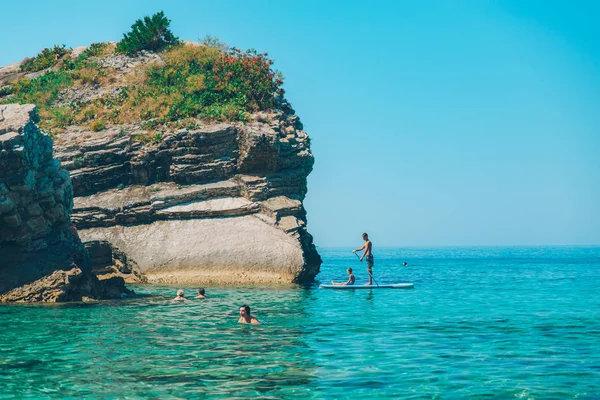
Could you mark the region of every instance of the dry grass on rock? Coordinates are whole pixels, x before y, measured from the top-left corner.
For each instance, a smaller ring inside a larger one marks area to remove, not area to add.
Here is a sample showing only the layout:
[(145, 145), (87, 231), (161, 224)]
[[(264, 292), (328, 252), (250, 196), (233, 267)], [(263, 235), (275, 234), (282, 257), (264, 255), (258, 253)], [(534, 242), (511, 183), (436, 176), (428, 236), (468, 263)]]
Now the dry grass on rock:
[(41, 128), (52, 134), (60, 134), (70, 125), (86, 126), (95, 131), (111, 125), (141, 124), (151, 120), (151, 128), (171, 126), (174, 122), (179, 126), (198, 119), (225, 122), (250, 120), (249, 114), (275, 108), (275, 94), (281, 90), (282, 78), (271, 68), (272, 62), (265, 54), (228, 48), (217, 42), (210, 45), (186, 43), (171, 47), (159, 53), (142, 52), (135, 55), (115, 54), (115, 43), (96, 43), (83, 50), (73, 51), (56, 46), (41, 53), (39, 64), (48, 67), (29, 80), (23, 73), (17, 80), (11, 69), (10, 81), (0, 70), (0, 103), (36, 104), (39, 110)]

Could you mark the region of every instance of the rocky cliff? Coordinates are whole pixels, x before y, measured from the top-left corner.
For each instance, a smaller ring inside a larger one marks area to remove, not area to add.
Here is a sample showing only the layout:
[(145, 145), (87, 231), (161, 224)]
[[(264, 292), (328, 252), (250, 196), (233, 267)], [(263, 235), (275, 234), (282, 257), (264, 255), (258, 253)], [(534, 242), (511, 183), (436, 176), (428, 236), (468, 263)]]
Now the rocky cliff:
[[(280, 88), (266, 97), (257, 97), (252, 86), (267, 84), (274, 88), (279, 84), (265, 57), (254, 53), (229, 52), (197, 44), (187, 44), (159, 54), (143, 52), (135, 56), (114, 54), (110, 43), (95, 47), (104, 50), (75, 49), (60, 57), (54, 67), (28, 75), (20, 71), (18, 64), (0, 69), (0, 102), (44, 98), (44, 125), (55, 134), (54, 150), (64, 169), (70, 172), (70, 184), (66, 173), (60, 172), (65, 185), (75, 194), (71, 217), (89, 253), (92, 267), (98, 275), (123, 275), (135, 282), (244, 285), (310, 282), (318, 273), (321, 261), (307, 228), (306, 212), (302, 203), (307, 191), (307, 177), (314, 163), (309, 138)], [(175, 120), (166, 117), (181, 114), (175, 104), (200, 106), (198, 115)], [(235, 90), (227, 93), (235, 98), (224, 105), (217, 103), (204, 107), (202, 102), (221, 98), (234, 84), (246, 90), (243, 96)], [(255, 74), (261, 64), (265, 75), (247, 81), (244, 69)], [(205, 68), (191, 74), (188, 64)], [(236, 102), (254, 98), (241, 109)], [(219, 69), (232, 65), (238, 67), (226, 73)], [(229, 114), (236, 122), (216, 122), (214, 118), (226, 121)], [(162, 97), (153, 103), (152, 93)], [(70, 204), (62, 206), (68, 215)], [(32, 231), (43, 232), (38, 225)], [(161, 119), (151, 118), (161, 112)]]
[(75, 231), (70, 228), (69, 216), (73, 205), (73, 194), (68, 172), (60, 168), (60, 162), (52, 157), (52, 139), (38, 130), (36, 111), (34, 105), (0, 105), (0, 301), (53, 301), (80, 300), (85, 297), (93, 298), (114, 297), (127, 292), (121, 281), (101, 282), (91, 273), (87, 253)]
[[(302, 202), (307, 191), (306, 178), (314, 165), (306, 134), (301, 130), (256, 121), (248, 124), (213, 124), (167, 133), (156, 143), (144, 143), (134, 140), (142, 134), (140, 127), (132, 126), (98, 132), (65, 132), (54, 148), (65, 169), (70, 170), (75, 195), (72, 219), (84, 241), (104, 240), (126, 255), (152, 283), (241, 284), (306, 282), (312, 280), (318, 272), (321, 261), (306, 227), (306, 214)], [(259, 120), (276, 119), (277, 115), (259, 115)]]

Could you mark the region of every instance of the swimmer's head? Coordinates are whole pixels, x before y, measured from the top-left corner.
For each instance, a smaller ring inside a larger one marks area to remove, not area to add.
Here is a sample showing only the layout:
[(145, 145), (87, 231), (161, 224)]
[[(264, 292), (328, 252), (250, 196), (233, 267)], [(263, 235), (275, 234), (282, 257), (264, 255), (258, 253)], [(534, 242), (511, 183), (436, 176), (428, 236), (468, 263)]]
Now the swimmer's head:
[(352, 274), (352, 270), (353, 272), (352, 268), (347, 268), (347, 272), (350, 274)]
[(180, 290), (177, 291), (177, 296), (182, 297), (184, 295), (184, 291), (180, 289)]
[(203, 288), (199, 288), (198, 290), (198, 294), (200, 295), (204, 295), (205, 293), (205, 289)]
[(240, 307), (240, 315), (249, 315), (251, 314), (250, 310), (250, 306), (246, 305), (244, 305)]

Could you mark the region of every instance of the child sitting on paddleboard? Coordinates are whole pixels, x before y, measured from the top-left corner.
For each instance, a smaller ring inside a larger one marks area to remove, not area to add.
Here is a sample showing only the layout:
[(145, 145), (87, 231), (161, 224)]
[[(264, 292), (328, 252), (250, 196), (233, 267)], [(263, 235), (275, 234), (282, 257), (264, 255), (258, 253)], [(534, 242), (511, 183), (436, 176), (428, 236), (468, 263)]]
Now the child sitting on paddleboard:
[(334, 285), (342, 286), (349, 285), (354, 285), (355, 281), (355, 277), (353, 273), (352, 272), (352, 268), (348, 268), (347, 271), (349, 278), (347, 282), (343, 283), (337, 283), (333, 281), (331, 282), (333, 286)]

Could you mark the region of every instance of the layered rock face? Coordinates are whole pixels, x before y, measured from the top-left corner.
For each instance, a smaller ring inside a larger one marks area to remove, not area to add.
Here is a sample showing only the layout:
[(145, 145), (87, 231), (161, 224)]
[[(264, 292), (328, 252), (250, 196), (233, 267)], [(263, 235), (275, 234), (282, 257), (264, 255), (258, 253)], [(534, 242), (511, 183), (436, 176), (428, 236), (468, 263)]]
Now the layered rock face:
[[(40, 132), (36, 124), (36, 113), (34, 105), (0, 105), (0, 301), (47, 301), (80, 300), (84, 297), (99, 298), (109, 288), (90, 273), (85, 248), (76, 233), (70, 229), (70, 214), (73, 204), (73, 194), (68, 172), (60, 168), (60, 162), (52, 157), (52, 139)], [(52, 280), (57, 286), (34, 283), (58, 272)], [(122, 293), (127, 292), (121, 281)], [(68, 269), (70, 274), (60, 275)], [(120, 295), (118, 288), (113, 295)], [(85, 287), (80, 286), (85, 280)]]
[(217, 284), (221, 285), (274, 284), (311, 281), (318, 272), (321, 261), (306, 227), (306, 214), (302, 202), (307, 191), (306, 178), (314, 166), (308, 138), (297, 118), (288, 106), (287, 111), (255, 116), (255, 121), (245, 124), (217, 124), (197, 126), (153, 136), (147, 142), (140, 127), (132, 126), (98, 132), (67, 131), (61, 135), (55, 146), (56, 156), (70, 172), (75, 196), (72, 218), (83, 240), (106, 244), (129, 264), (140, 270), (150, 283)]

